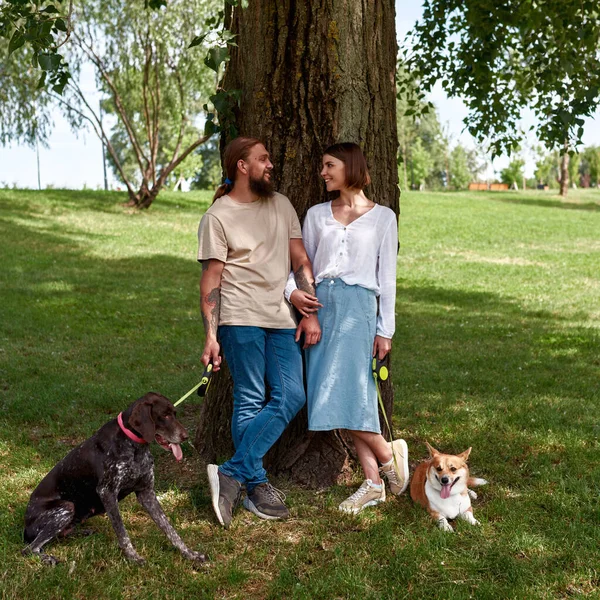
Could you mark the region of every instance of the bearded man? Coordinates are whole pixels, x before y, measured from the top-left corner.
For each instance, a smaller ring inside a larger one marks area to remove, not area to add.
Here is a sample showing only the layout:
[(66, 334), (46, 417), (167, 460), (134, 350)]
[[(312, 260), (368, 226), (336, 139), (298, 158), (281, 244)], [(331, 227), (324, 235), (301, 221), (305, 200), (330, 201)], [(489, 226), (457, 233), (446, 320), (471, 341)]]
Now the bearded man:
[[(227, 177), (215, 194), (213, 203), (200, 221), (198, 259), (203, 267), (200, 286), (202, 315), (206, 334), (206, 341), (201, 360), (205, 366), (212, 361), (215, 371), (219, 370), (221, 345), (233, 378), (233, 399), (232, 432), (235, 454), (221, 466), (210, 464), (207, 468), (213, 506), (220, 524), (228, 529), (244, 485), (246, 489), (245, 508), (264, 519), (284, 519), (290, 516), (282, 494), (269, 483), (262, 459), (306, 401), (303, 384), (301, 351), (298, 341), (303, 332), (306, 347), (320, 341), (320, 327), (315, 312), (297, 322), (292, 308), (283, 295), (291, 265), (299, 288), (311, 295), (314, 312), (318, 308), (312, 268), (303, 245), (301, 228), (294, 208), (286, 197), (274, 191), (270, 156), (263, 143), (255, 138), (240, 137), (233, 140), (225, 149), (223, 163)], [(269, 388), (269, 402), (265, 396), (265, 381)]]

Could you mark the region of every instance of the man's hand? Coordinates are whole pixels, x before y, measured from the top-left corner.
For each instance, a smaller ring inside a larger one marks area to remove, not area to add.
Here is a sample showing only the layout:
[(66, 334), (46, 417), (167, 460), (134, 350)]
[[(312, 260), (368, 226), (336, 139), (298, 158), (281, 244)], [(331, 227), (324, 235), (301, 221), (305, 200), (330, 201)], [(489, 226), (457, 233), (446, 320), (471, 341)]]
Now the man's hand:
[(292, 292), (290, 297), (290, 301), (297, 310), (305, 317), (309, 317), (311, 313), (316, 313), (323, 305), (319, 303), (318, 298), (302, 290), (297, 289)]
[(321, 328), (318, 319), (315, 314), (307, 317), (305, 317), (301, 320), (296, 330), (295, 340), (298, 342), (302, 333), (305, 335), (305, 342), (303, 348), (304, 349), (319, 342), (321, 338)]
[(391, 351), (391, 339), (382, 337), (377, 335), (374, 342), (373, 349), (373, 357), (377, 356), (378, 360), (383, 360), (387, 354)]
[(211, 362), (213, 363), (213, 371), (217, 372), (220, 368), (221, 359), (220, 352), (220, 346), (218, 342), (214, 339), (209, 339), (207, 338), (202, 356), (201, 357), (201, 361), (205, 367)]

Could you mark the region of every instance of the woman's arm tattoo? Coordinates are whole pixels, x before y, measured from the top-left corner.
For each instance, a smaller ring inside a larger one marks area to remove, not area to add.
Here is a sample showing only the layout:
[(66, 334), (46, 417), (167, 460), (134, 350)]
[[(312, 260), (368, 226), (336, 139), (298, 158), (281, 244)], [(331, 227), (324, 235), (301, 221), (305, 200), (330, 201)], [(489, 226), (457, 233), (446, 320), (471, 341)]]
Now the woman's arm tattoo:
[(312, 295), (315, 295), (316, 291), (315, 289), (314, 280), (309, 281), (304, 271), (304, 265), (300, 265), (300, 267), (294, 272), (294, 276), (298, 289), (306, 292)]
[(218, 327), (220, 314), (220, 305), (221, 301), (220, 292), (220, 287), (216, 287), (204, 297), (204, 301), (210, 308), (210, 312), (205, 312), (204, 306), (201, 311), (206, 335), (212, 330), (216, 336)]

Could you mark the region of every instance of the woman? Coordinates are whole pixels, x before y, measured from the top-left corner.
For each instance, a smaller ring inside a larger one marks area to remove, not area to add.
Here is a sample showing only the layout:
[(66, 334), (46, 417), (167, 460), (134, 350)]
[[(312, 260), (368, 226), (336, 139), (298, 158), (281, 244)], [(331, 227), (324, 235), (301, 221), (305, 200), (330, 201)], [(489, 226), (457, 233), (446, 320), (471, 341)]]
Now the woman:
[(321, 174), (328, 192), (339, 192), (335, 200), (314, 206), (307, 213), (303, 228), (303, 240), (313, 267), (317, 288), (316, 297), (296, 289), (292, 275), (286, 288), (286, 296), (305, 317), (322, 307), (318, 315), (322, 330), (321, 341), (306, 350), (309, 431), (345, 429), (350, 432), (366, 479), (359, 489), (339, 506), (340, 510), (356, 514), (366, 507), (385, 501), (385, 486), (379, 474), (385, 475), (392, 493), (399, 494), (406, 489), (408, 482), (408, 454), (405, 440), (396, 440), (390, 445), (381, 434), (378, 412), (377, 392), (371, 369), (372, 357), (384, 358), (390, 351), (395, 325), (396, 257), (398, 247), (397, 222), (393, 211), (368, 199), (362, 190), (371, 182), (365, 158), (359, 147), (352, 143), (338, 143), (325, 150)]

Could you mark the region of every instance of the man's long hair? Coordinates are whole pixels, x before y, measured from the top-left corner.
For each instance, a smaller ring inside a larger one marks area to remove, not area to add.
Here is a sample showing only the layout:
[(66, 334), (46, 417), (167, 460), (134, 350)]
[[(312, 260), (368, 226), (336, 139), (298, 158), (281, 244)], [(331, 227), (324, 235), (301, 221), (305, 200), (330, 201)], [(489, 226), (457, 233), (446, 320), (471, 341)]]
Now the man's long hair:
[(264, 142), (256, 138), (248, 137), (238, 137), (231, 141), (225, 148), (223, 158), (223, 164), (226, 180), (232, 183), (223, 182), (217, 189), (213, 198), (213, 202), (217, 199), (231, 191), (234, 185), (237, 173), (237, 164), (239, 160), (247, 160), (251, 150), (256, 145)]

